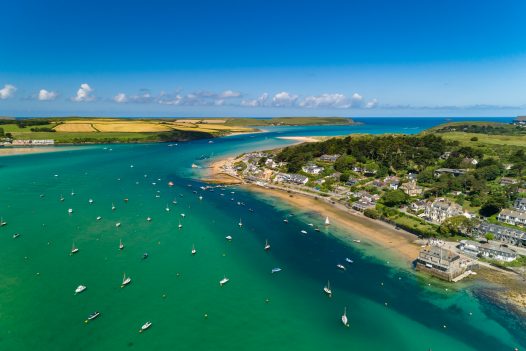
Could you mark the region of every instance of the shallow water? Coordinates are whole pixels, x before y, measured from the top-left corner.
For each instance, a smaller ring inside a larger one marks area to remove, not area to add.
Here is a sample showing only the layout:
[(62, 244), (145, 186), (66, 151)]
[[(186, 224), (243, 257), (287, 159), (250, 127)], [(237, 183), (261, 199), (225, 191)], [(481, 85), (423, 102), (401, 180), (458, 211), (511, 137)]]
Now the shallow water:
[[(256, 149), (266, 149), (291, 142), (275, 138), (281, 135), (320, 135), (333, 127), (282, 128), (265, 133), (224, 138), (209, 144), (204, 141), (177, 144), (115, 145), (55, 153), (0, 158), (0, 214), (9, 224), (0, 230), (0, 350), (126, 350), (202, 350), (217, 349), (240, 350), (267, 350), (340, 348), (362, 350), (507, 350), (526, 344), (523, 332), (505, 323), (514, 317), (474, 297), (468, 288), (449, 287), (419, 278), (377, 247), (350, 243), (343, 229), (331, 227), (315, 233), (306, 223), (321, 225), (323, 220), (307, 210), (298, 210), (280, 202), (233, 187), (202, 192), (191, 163), (206, 164), (201, 156), (214, 157)], [(346, 305), (351, 327), (344, 328), (339, 319)], [(335, 269), (346, 257), (354, 259), (345, 272)], [(321, 291), (329, 279), (334, 296), (330, 299)], [(92, 311), (101, 311), (101, 317), (88, 323), (83, 322)], [(133, 282), (125, 288), (120, 287), (124, 271)], [(149, 331), (137, 333), (142, 324), (149, 320), (153, 323)], [(88, 289), (75, 297), (74, 290), (81, 283)], [(80, 251), (73, 256), (68, 255), (73, 241)], [(221, 288), (218, 281), (226, 275), (231, 281)], [(272, 247), (268, 253), (263, 250), (267, 238)], [(273, 267), (282, 267), (282, 272), (270, 274)], [(284, 225), (283, 218), (292, 213), (291, 221)], [(117, 249), (121, 238), (125, 246), (124, 250)], [(192, 244), (197, 250), (196, 256), (191, 255)], [(231, 243), (224, 239), (227, 234), (233, 237)], [(149, 259), (142, 259), (144, 251), (149, 253)], [(21, 237), (13, 240), (12, 235), (19, 232)], [(177, 229), (180, 219), (184, 228)], [(75, 211), (68, 216), (68, 207)]]

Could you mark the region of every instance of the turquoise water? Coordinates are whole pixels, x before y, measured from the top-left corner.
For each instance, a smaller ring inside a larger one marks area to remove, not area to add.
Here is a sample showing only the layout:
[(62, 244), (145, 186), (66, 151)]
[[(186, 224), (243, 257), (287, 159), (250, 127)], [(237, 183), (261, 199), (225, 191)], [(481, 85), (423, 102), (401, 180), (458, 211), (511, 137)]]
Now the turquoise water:
[[(0, 158), (0, 214), (9, 224), (0, 229), (0, 350), (204, 350), (217, 349), (240, 350), (308, 350), (334, 348), (365, 350), (505, 350), (526, 345), (524, 334), (514, 316), (478, 298), (464, 285), (446, 287), (432, 279), (431, 285), (391, 258), (390, 254), (365, 242), (357, 247), (348, 240), (344, 229), (331, 227), (320, 233), (309, 230), (307, 223), (321, 224), (324, 218), (306, 209), (296, 209), (280, 202), (233, 187), (202, 192), (191, 163), (206, 164), (208, 155), (214, 157), (256, 149), (265, 149), (290, 143), (275, 137), (284, 135), (321, 135), (336, 127), (282, 128), (265, 133), (224, 138), (209, 144), (205, 141), (183, 143), (170, 147), (166, 144), (114, 145), (54, 153)], [(346, 257), (354, 259), (345, 273), (335, 268)], [(346, 305), (351, 327), (343, 327), (339, 319)], [(334, 296), (328, 299), (321, 290), (329, 279)], [(92, 311), (101, 311), (101, 317), (88, 323), (83, 322)], [(132, 283), (124, 288), (119, 287), (124, 272), (132, 278)], [(153, 324), (149, 330), (138, 334), (138, 329), (149, 319)], [(69, 254), (73, 240), (80, 250), (75, 256)], [(75, 296), (74, 289), (82, 283), (87, 291)], [(262, 249), (267, 238), (273, 246), (268, 254)], [(221, 288), (218, 281), (226, 275), (231, 281)], [(292, 213), (291, 221), (285, 225), (281, 219)], [(273, 267), (282, 267), (282, 272), (270, 274)], [(122, 251), (117, 248), (121, 239), (126, 246)], [(197, 250), (196, 256), (191, 255), (192, 244)], [(233, 237), (231, 243), (224, 239), (227, 234)], [(149, 253), (149, 259), (142, 259), (144, 251)], [(12, 239), (13, 233), (20, 233), (20, 238)], [(177, 229), (180, 219), (184, 228)], [(303, 228), (310, 233), (301, 236)], [(68, 207), (75, 211), (68, 216)]]

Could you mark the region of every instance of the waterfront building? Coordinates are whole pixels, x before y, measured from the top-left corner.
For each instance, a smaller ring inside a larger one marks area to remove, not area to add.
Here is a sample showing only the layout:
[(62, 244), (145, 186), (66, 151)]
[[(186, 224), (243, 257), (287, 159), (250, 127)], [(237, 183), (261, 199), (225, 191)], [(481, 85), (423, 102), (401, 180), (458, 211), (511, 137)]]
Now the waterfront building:
[(526, 198), (519, 198), (515, 200), (513, 207), (517, 210), (519, 210), (526, 211)]
[(427, 272), (443, 280), (452, 281), (461, 275), (468, 269), (472, 268), (473, 266), (470, 261), (462, 260), (459, 255), (451, 251), (438, 246), (428, 245), (422, 248), (415, 262), (415, 269)]
[(480, 256), (501, 261), (508, 262), (514, 261), (518, 257), (515, 251), (509, 248), (499, 244), (487, 243), (480, 243), (475, 241), (469, 240), (462, 240), (459, 246), (460, 250), (461, 250), (467, 254), (474, 256)]
[(439, 224), (443, 222), (447, 219), (451, 217), (462, 215), (465, 214), (461, 206), (457, 204), (443, 198), (439, 198), (434, 201), (430, 203), (427, 203), (424, 209), (424, 217), (428, 220)]
[(412, 197), (421, 195), (423, 191), (422, 187), (417, 185), (415, 181), (412, 181), (405, 183), (400, 186), (400, 189), (406, 193), (407, 195)]
[(506, 223), (514, 225), (518, 225), (522, 226), (526, 225), (526, 211), (522, 210), (504, 209), (503, 208), (497, 217), (497, 220)]

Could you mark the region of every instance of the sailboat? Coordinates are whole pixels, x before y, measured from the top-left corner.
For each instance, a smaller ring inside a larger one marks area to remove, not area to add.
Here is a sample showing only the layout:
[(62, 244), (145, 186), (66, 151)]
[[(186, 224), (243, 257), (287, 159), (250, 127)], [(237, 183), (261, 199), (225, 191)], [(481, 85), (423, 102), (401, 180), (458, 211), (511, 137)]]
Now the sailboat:
[(180, 219), (179, 221), (178, 227), (180, 230), (183, 226), (181, 223)]
[(63, 200), (64, 202), (64, 197), (61, 193), (60, 198), (61, 203)]
[(325, 220), (325, 223), (323, 223), (327, 226), (330, 225), (329, 217), (327, 216)]
[(196, 250), (194, 244), (192, 247), (192, 252), (191, 250), (192, 255), (195, 255), (197, 251)]
[(225, 240), (231, 241), (232, 240), (232, 236), (229, 235), (225, 237), (227, 239)]
[(168, 203), (165, 208), (165, 209), (168, 213), (170, 210), (170, 206), (169, 208)]
[(80, 250), (75, 246), (74, 242), (72, 245), (71, 254), (72, 255), (78, 252)]
[(224, 278), (220, 280), (220, 286), (222, 286), (228, 282), (229, 281), (229, 277), (228, 279), (225, 275)]
[(113, 212), (116, 208), (113, 202), (112, 204), (112, 207), (111, 208)]
[(72, 189), (71, 194), (72, 197), (73, 195), (74, 197), (75, 193)]
[(268, 240), (266, 240), (264, 248), (265, 251), (268, 251), (270, 248), (271, 247), (269, 243), (268, 244)]
[(238, 224), (240, 228), (241, 226), (242, 228), (243, 224), (241, 218), (240, 219)]
[(130, 282), (131, 284), (131, 279), (130, 277), (126, 277), (126, 275), (124, 272), (123, 279), (121, 287), (122, 288), (129, 284)]
[(94, 200), (93, 202), (93, 199), (90, 198), (88, 201), (89, 204), (93, 204)]
[(328, 281), (326, 286), (323, 288), (325, 289), (323, 289), (326, 294), (330, 297), (332, 297), (332, 291), (330, 287), (330, 282)]
[(80, 285), (76, 288), (75, 293), (76, 294), (78, 294), (82, 292), (86, 289), (86, 286)]
[(120, 240), (119, 249), (122, 250), (124, 249), (124, 245), (122, 241), (122, 239)]
[(341, 320), (344, 326), (349, 327), (349, 324), (348, 319), (346, 313), (346, 306), (344, 309), (344, 313), (341, 318)]
[(7, 225), (7, 222), (2, 219), (4, 218), (0, 217), (0, 227)]

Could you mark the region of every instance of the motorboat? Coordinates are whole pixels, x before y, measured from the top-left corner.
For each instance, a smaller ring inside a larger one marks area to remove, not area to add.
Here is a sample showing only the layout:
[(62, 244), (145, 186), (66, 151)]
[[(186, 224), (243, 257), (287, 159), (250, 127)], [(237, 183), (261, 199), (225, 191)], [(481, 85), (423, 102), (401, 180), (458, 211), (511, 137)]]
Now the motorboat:
[(146, 322), (146, 323), (142, 325), (141, 329), (138, 331), (141, 333), (151, 327), (152, 323), (150, 321)]
[(75, 293), (75, 294), (79, 294), (85, 290), (86, 290), (87, 287), (82, 285), (80, 285), (76, 288)]
[(274, 268), (271, 270), (271, 272), (272, 274), (277, 273), (281, 271), (282, 271), (282, 269), (278, 267)]
[(346, 267), (345, 266), (341, 264), (337, 264), (337, 268), (344, 271), (346, 270)]
[(221, 285), (219, 286), (222, 286), (227, 283), (229, 282), (229, 278), (228, 278), (225, 276), (224, 278), (220, 280), (219, 284)]

